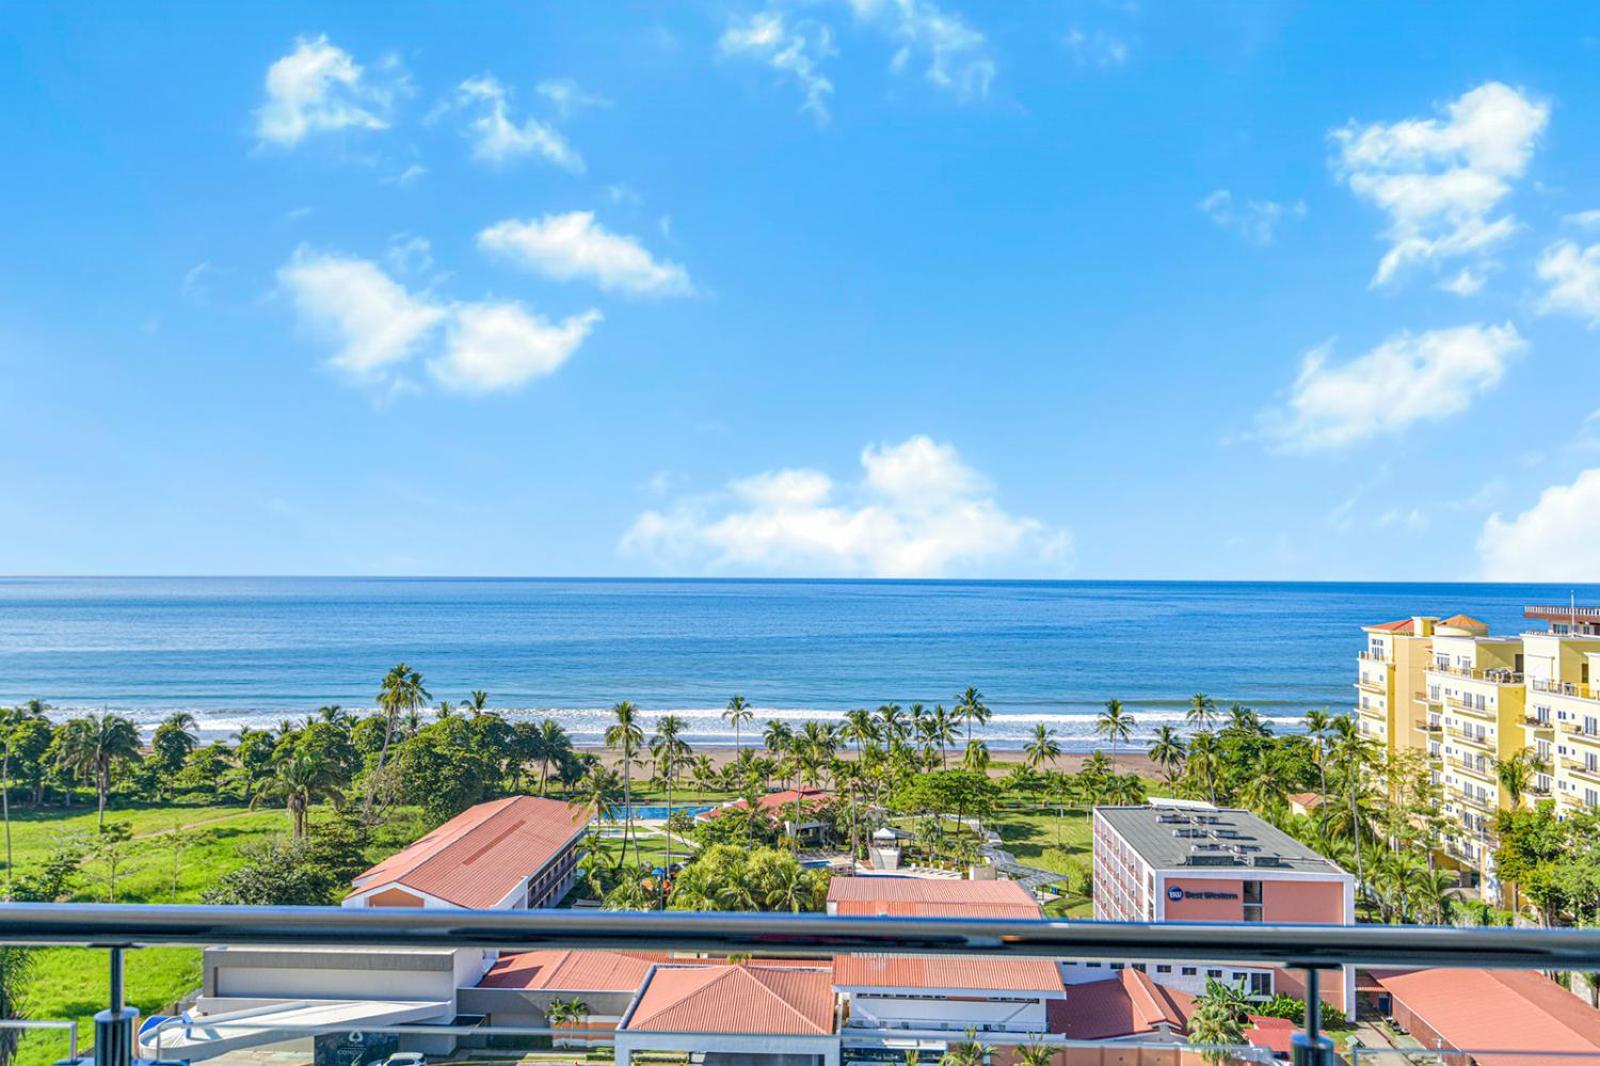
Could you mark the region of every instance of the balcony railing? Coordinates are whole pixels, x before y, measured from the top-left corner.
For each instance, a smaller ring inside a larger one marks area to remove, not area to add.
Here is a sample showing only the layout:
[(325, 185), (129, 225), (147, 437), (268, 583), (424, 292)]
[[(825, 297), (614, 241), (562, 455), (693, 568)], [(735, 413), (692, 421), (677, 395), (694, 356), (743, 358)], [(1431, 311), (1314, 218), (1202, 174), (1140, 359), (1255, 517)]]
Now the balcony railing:
[[(1600, 929), (1289, 925), (1250, 923), (1116, 923), (1087, 921), (911, 919), (779, 914), (716, 914), (559, 911), (496, 911), (61, 904), (4, 904), (0, 906), (0, 943), (110, 948), (108, 1008), (96, 1017), (96, 1066), (124, 1066), (132, 1060), (137, 1013), (122, 1000), (125, 953), (147, 946), (448, 949), (570, 948), (821, 959), (852, 952), (1200, 962), (1213, 964), (1270, 965), (1303, 971), (1307, 1002), (1315, 1007), (1326, 971), (1349, 965), (1369, 968), (1484, 967), (1593, 972), (1600, 969)], [(572, 1038), (571, 1028), (488, 1026), (459, 1018), (442, 1025), (373, 1025), (372, 1029), (428, 1037), (532, 1035)], [(1336, 1061), (1332, 1042), (1321, 1032), (1320, 1011), (1312, 1009), (1294, 1040), (1294, 1061), (1305, 1066), (1332, 1066)], [(141, 1039), (180, 1042), (183, 1031), (209, 1028), (203, 1016), (149, 1024)], [(322, 1025), (280, 1025), (270, 1029), (280, 1039), (349, 1032), (355, 1022)], [(1094, 1042), (987, 1032), (980, 1035), (985, 1044), (1049, 1043), (1065, 1048)], [(1266, 1061), (1258, 1051), (1240, 1048), (1217, 1056), (1237, 1062)], [(209, 1027), (262, 1031), (269, 1023), (259, 1018)], [(603, 1044), (618, 1039), (621, 1032), (584, 1032), (582, 1039)], [(939, 1031), (917, 1035), (958, 1042), (961, 1034)], [(717, 1034), (672, 1033), (676, 1039), (715, 1038)]]
[(1507, 668), (1492, 667), (1488, 668), (1471, 668), (1446, 664), (1434, 663), (1427, 668), (1427, 672), (1441, 674), (1473, 680), (1479, 680), (1497, 684), (1521, 684), (1523, 680), (1523, 673)]
[(1487, 750), (1492, 749), (1494, 743), (1487, 735), (1483, 735), (1457, 727), (1451, 727), (1447, 729), (1448, 735), (1454, 740), (1472, 745)]
[(1590, 685), (1569, 681), (1540, 678), (1534, 678), (1529, 681), (1530, 688), (1536, 692), (1593, 700), (1600, 699)]
[(1358, 660), (1366, 662), (1373, 662), (1387, 665), (1388, 660), (1385, 654), (1381, 652), (1367, 651), (1358, 652)]

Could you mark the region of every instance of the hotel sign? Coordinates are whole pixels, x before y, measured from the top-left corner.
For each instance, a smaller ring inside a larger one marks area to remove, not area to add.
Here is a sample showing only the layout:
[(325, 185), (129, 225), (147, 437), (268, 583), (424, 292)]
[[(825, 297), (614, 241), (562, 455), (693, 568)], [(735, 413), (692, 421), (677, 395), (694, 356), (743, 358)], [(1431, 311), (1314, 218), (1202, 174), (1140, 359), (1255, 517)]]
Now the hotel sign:
[(1190, 889), (1186, 891), (1182, 886), (1172, 885), (1167, 890), (1167, 898), (1173, 902), (1179, 902), (1185, 899), (1198, 900), (1235, 900), (1240, 898), (1238, 893), (1232, 892), (1207, 891)]

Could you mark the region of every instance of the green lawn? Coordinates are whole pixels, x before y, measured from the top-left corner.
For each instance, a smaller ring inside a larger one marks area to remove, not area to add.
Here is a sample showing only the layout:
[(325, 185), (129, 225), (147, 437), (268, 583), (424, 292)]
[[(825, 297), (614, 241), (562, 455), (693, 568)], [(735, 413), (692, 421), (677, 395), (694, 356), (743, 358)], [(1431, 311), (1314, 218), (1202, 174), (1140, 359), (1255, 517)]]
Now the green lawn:
[[(282, 810), (252, 810), (239, 806), (163, 805), (120, 806), (108, 811), (107, 820), (129, 822), (134, 838), (125, 846), (126, 857), (117, 879), (118, 902), (194, 903), (224, 874), (242, 865), (241, 846), (287, 832), (287, 820)], [(27, 1013), (37, 1019), (77, 1019), (83, 1048), (92, 1044), (92, 1015), (108, 1005), (107, 952), (87, 949), (41, 949)], [(200, 950), (185, 948), (153, 948), (130, 952), (126, 961), (127, 1000), (144, 1014), (157, 1012), (199, 987), (201, 975)], [(13, 860), (18, 875), (25, 875), (50, 854), (63, 833), (93, 837), (96, 825), (95, 811), (79, 806), (67, 811), (55, 808), (14, 812), (12, 819)], [(34, 1033), (23, 1038), (17, 1066), (44, 1066), (67, 1054), (66, 1034)], [(105, 902), (108, 891), (103, 865), (90, 860), (72, 900)], [(177, 857), (177, 885), (174, 893), (174, 827), (182, 846)], [(412, 812), (398, 812), (403, 821)]]
[[(1091, 819), (1087, 810), (1069, 808), (1059, 819), (1054, 810), (1002, 810), (986, 823), (1001, 835), (1006, 848), (1023, 864), (1066, 874), (1089, 869), (1091, 864)], [(1045, 911), (1048, 917), (1085, 918), (1092, 914), (1092, 901), (1088, 895), (1076, 891), (1046, 905)], [(1063, 891), (1067, 885), (1055, 885), (1057, 891)]]

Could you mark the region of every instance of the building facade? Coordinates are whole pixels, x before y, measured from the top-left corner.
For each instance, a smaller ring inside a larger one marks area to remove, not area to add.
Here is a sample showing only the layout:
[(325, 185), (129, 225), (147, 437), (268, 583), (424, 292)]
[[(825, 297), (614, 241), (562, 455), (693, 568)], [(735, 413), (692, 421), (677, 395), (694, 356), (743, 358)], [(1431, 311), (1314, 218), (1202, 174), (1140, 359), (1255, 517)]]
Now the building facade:
[[(1112, 921), (1183, 921), (1354, 924), (1354, 878), (1337, 865), (1251, 813), (1196, 804), (1157, 801), (1142, 807), (1096, 807), (1093, 826), (1094, 918)], [(1221, 967), (1145, 960), (1140, 967), (1160, 984), (1194, 993), (1204, 992), (1207, 978), (1243, 984), (1250, 995), (1265, 997), (1279, 991), (1297, 995), (1304, 991), (1291, 975), (1271, 967)], [(1328, 989), (1327, 999), (1342, 1010), (1354, 1002), (1354, 972), (1347, 967), (1337, 988)], [(1093, 960), (1069, 968), (1067, 979), (1092, 979)]]
[(1493, 862), (1495, 814), (1511, 805), (1514, 797), (1500, 781), (1499, 766), (1523, 756), (1530, 764), (1528, 782), (1514, 799), (1522, 806), (1553, 799), (1560, 815), (1600, 806), (1600, 660), (1600, 607), (1528, 606), (1524, 614), (1546, 628), (1513, 636), (1492, 636), (1484, 623), (1462, 615), (1444, 619), (1420, 616), (1365, 627), (1366, 644), (1357, 659), (1356, 709), (1361, 732), (1394, 756), (1411, 749), (1422, 754), (1441, 793), (1446, 823), (1439, 856), (1454, 866), (1491, 901), (1505, 902)]

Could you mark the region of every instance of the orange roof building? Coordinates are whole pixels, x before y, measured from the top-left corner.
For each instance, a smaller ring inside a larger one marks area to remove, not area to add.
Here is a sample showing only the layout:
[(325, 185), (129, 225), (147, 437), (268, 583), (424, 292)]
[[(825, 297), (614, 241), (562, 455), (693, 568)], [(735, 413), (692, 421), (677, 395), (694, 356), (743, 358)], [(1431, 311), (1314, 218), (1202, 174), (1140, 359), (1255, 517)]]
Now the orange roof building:
[(655, 960), (644, 956), (603, 950), (573, 950), (557, 949), (532, 951), (503, 955), (498, 958), (476, 987), (536, 991), (589, 992), (637, 992)]
[(1477, 1050), (1514, 1048), (1523, 1052), (1573, 1056), (1572, 1062), (1600, 1063), (1600, 1013), (1535, 970), (1427, 969), (1407, 972), (1375, 971), (1371, 976), (1390, 998), (1389, 1015), (1425, 1047), (1467, 1052), (1478, 1066), (1527, 1066), (1529, 1055), (1493, 1055)]
[(1033, 896), (1017, 882), (1004, 880), (982, 881), (880, 876), (834, 877), (829, 883), (827, 913), (845, 916), (863, 916), (1022, 919), (1043, 919), (1042, 909)]
[(719, 1052), (729, 1055), (786, 1054), (820, 1056), (826, 1061), (838, 1062), (837, 1009), (829, 968), (789, 966), (773, 967), (749, 964), (682, 965), (669, 963), (654, 965), (615, 1033), (616, 1066), (629, 1066), (633, 1054), (643, 1051)]
[(1132, 1037), (1171, 1038), (1183, 1034), (1193, 1010), (1194, 997), (1181, 991), (1160, 985), (1142, 971), (1127, 966), (1111, 979), (1070, 985), (1064, 1000), (1050, 1003), (1049, 1031), (1076, 1040), (1112, 1040)]
[(377, 907), (537, 908), (553, 905), (571, 888), (588, 819), (583, 812), (576, 813), (564, 802), (525, 796), (515, 796), (474, 806), (356, 877), (343, 905), (354, 908)]

